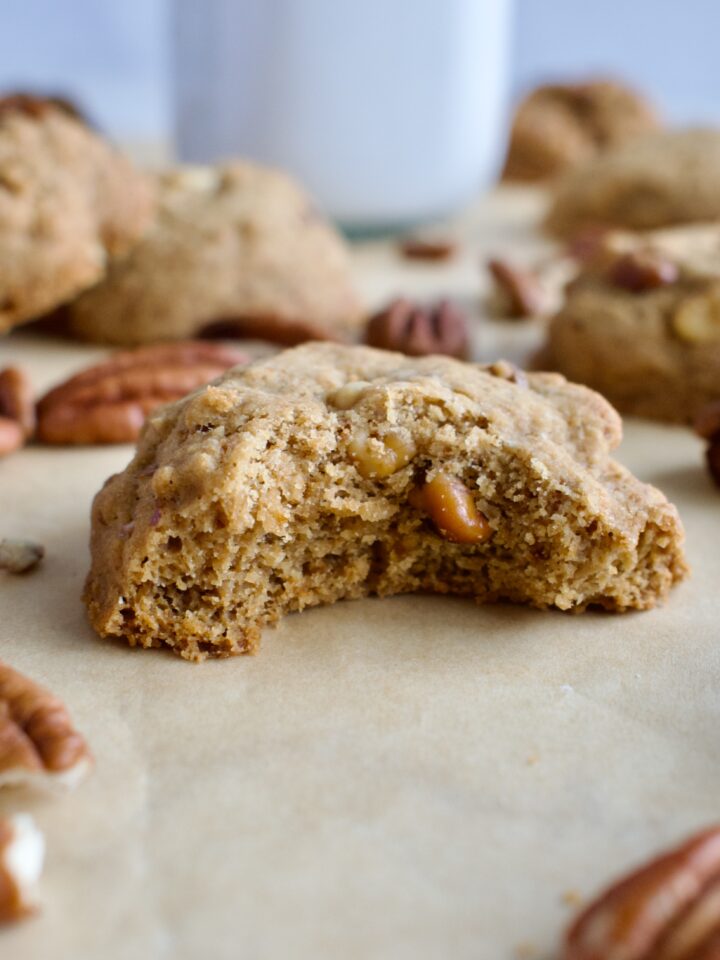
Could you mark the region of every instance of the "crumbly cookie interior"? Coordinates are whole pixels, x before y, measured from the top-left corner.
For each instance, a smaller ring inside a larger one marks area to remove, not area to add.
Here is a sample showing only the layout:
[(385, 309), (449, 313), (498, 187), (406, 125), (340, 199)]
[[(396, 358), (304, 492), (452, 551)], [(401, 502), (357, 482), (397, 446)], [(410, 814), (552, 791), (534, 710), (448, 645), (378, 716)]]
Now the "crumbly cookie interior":
[[(642, 484), (607, 455), (619, 438), (619, 418), (600, 397), (555, 375), (530, 375), (527, 385), (472, 366), (438, 358), (415, 360), (368, 349), (314, 344), (235, 373), (158, 414), (144, 431), (135, 460), (97, 495), (93, 518), (93, 565), (85, 591), (91, 620), (102, 635), (121, 636), (135, 646), (167, 645), (189, 660), (254, 650), (263, 628), (285, 613), (346, 598), (423, 591), (470, 596), (481, 602), (504, 600), (567, 610), (596, 605), (611, 610), (651, 607), (685, 573), (680, 525), (674, 508), (654, 489)], [(438, 478), (448, 478), (489, 526), (488, 537), (463, 543), (417, 494)]]

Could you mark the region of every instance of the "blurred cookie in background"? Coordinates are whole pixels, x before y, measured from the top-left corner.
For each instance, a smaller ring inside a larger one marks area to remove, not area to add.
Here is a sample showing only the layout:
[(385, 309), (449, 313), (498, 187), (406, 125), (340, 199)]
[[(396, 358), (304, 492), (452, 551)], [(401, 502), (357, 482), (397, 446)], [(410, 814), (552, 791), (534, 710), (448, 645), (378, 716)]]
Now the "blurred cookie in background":
[(105, 273), (109, 257), (124, 255), (138, 240), (154, 216), (155, 192), (151, 179), (134, 168), (130, 161), (54, 100), (22, 94), (0, 98), (0, 320), (0, 332), (45, 313), (98, 281)]
[(503, 176), (507, 181), (544, 181), (585, 162), (607, 149), (659, 128), (660, 124), (656, 112), (643, 96), (621, 83), (610, 80), (595, 80), (582, 83), (563, 83), (542, 85), (527, 95), (518, 105), (513, 122)]
[(288, 344), (310, 339), (340, 339), (359, 333), (363, 319), (362, 306), (353, 285), (348, 252), (343, 239), (317, 211), (304, 191), (286, 175), (243, 161), (216, 167), (186, 167), (159, 177), (160, 207), (155, 225), (126, 259), (112, 264), (106, 278), (63, 310), (67, 332), (83, 340), (122, 345), (132, 345), (204, 335), (250, 337)]
[(615, 227), (644, 230), (687, 223), (720, 220), (720, 129), (698, 128), (659, 132), (632, 141), (599, 156), (563, 177), (556, 185), (545, 225), (550, 233), (570, 238), (586, 228)]
[(601, 393), (623, 413), (673, 422), (690, 423), (710, 401), (720, 400), (720, 223), (671, 229), (644, 234), (611, 233), (568, 286), (564, 305), (550, 321), (546, 346), (535, 360), (534, 367), (558, 371), (573, 381), (584, 383)]

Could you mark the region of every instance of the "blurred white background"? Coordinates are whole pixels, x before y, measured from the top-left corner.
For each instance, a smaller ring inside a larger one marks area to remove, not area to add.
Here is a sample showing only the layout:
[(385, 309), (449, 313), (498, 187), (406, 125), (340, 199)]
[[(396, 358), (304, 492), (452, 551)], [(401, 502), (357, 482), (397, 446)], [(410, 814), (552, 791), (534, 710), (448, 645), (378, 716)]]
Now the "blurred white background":
[[(0, 36), (0, 89), (14, 87), (61, 90), (77, 97), (104, 129), (118, 138), (149, 141), (168, 138), (172, 127), (169, 90), (169, 0), (2, 0)], [(624, 77), (652, 94), (670, 120), (677, 122), (720, 121), (720, 73), (717, 48), (720, 29), (720, 3), (716, 0), (605, 0), (600, 4), (569, 0), (516, 0), (512, 88), (515, 94), (544, 78), (606, 73)]]

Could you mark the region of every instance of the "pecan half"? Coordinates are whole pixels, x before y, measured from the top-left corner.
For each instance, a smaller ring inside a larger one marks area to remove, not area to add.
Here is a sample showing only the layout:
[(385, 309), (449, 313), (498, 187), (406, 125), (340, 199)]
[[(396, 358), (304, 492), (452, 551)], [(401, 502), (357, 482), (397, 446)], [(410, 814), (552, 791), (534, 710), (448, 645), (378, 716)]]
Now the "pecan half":
[(501, 259), (493, 258), (488, 261), (487, 265), (493, 281), (493, 289), (490, 299), (491, 310), (496, 316), (519, 319), (535, 316), (543, 312), (546, 304), (546, 297), (538, 276), (534, 271), (519, 267)]
[(82, 371), (48, 393), (39, 401), (37, 437), (44, 442), (54, 444), (98, 444), (131, 442), (137, 439), (146, 416), (159, 405), (178, 399), (215, 378), (232, 366), (247, 362), (247, 354), (227, 345), (196, 340), (150, 346), (116, 353), (107, 361)]
[(398, 249), (406, 259), (428, 261), (444, 261), (450, 259), (455, 254), (457, 247), (456, 243), (449, 238), (414, 235), (399, 240)]
[(720, 487), (720, 401), (713, 401), (705, 406), (699, 413), (695, 419), (694, 424), (695, 431), (700, 437), (709, 441), (706, 453), (706, 460), (709, 471), (716, 485)]
[(7, 417), (0, 416), (0, 457), (15, 451), (24, 445), (24, 437), (22, 429), (18, 422)]
[(10, 817), (0, 819), (0, 924), (12, 923), (22, 919), (35, 911), (36, 907), (35, 888), (42, 872), (44, 857), (44, 838), (28, 814), (17, 814)]
[(74, 786), (88, 771), (92, 763), (91, 755), (83, 737), (74, 727), (67, 710), (61, 700), (39, 684), (0, 661), (0, 787), (18, 783), (37, 783), (48, 785)]
[(33, 390), (28, 377), (23, 370), (17, 367), (8, 367), (0, 371), (0, 416), (16, 421), (21, 427), (25, 439), (30, 438), (34, 432), (36, 420)]
[(715, 960), (720, 954), (720, 827), (713, 827), (696, 835), (677, 848), (660, 856), (613, 885), (580, 914), (567, 933), (561, 960)]
[(201, 337), (208, 339), (256, 339), (284, 346), (293, 346), (310, 341), (334, 341), (338, 339), (322, 326), (299, 319), (270, 315), (263, 316), (231, 316), (218, 318), (207, 323), (199, 332)]
[(633, 293), (642, 293), (675, 283), (679, 278), (680, 272), (677, 264), (666, 256), (651, 249), (633, 251), (620, 255), (610, 264), (607, 275), (608, 281), (615, 286)]
[(367, 325), (365, 339), (368, 345), (382, 349), (399, 351), (412, 356), (440, 354), (461, 358), (466, 357), (468, 352), (468, 329), (466, 316), (457, 306), (446, 300), (427, 306), (420, 305), (404, 298), (398, 298), (391, 302), (388, 306), (371, 317)]

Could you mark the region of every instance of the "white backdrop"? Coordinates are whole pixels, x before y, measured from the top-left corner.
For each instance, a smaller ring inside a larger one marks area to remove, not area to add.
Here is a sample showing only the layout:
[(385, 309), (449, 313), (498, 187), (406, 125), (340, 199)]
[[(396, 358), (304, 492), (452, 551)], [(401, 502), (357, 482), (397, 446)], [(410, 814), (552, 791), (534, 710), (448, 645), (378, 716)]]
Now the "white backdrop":
[[(170, 129), (167, 17), (172, 0), (0, 0), (0, 87), (25, 86), (61, 88), (79, 96), (105, 129), (120, 137), (151, 138), (166, 136)], [(720, 32), (720, 2), (713, 0), (626, 0), (517, 0), (513, 88), (517, 91), (546, 76), (605, 71), (626, 76), (654, 93), (670, 118), (677, 121), (720, 120), (720, 70), (717, 51)], [(337, 0), (351, 4), (362, 0)]]

